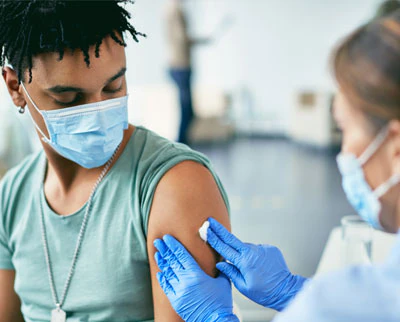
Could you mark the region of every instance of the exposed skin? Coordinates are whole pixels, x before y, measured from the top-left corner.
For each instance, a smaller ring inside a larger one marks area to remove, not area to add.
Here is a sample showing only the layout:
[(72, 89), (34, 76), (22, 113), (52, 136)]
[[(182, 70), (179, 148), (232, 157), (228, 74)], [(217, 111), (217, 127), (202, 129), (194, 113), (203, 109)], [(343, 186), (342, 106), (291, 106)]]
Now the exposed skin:
[[(206, 271), (212, 274), (216, 263), (216, 257), (210, 249), (197, 235), (197, 230), (206, 218), (212, 214), (229, 228), (228, 214), (214, 179), (206, 168), (193, 162), (183, 162), (170, 170), (161, 180), (155, 194), (149, 222), (148, 245), (156, 321), (180, 321), (158, 284), (155, 275), (157, 271), (153, 258), (154, 253), (153, 240), (166, 234), (172, 233), (180, 239), (196, 258)], [(53, 53), (43, 54), (34, 57), (32, 73), (33, 79), (31, 84), (24, 82), (25, 87), (40, 110), (51, 110), (96, 102), (127, 95), (127, 85), (124, 71), (126, 67), (125, 49), (109, 37), (103, 40), (100, 50), (100, 57), (95, 59), (94, 48), (90, 49), (91, 63), (88, 69), (81, 51), (66, 52), (63, 60), (58, 61), (58, 54)], [(44, 183), (44, 188), (47, 201), (51, 208), (61, 216), (77, 212), (87, 201), (94, 185), (103, 168), (86, 169), (58, 155), (50, 146), (42, 142), (48, 161), (48, 167)], [(5, 322), (23, 321), (19, 311), (20, 301), (13, 288), (15, 272), (0, 270), (0, 319)], [(34, 120), (47, 137), (49, 137), (43, 119), (30, 102), (18, 81), (16, 73), (11, 68), (5, 68), (3, 76), (14, 105), (18, 108), (27, 105)], [(126, 131), (119, 151), (114, 162), (119, 158), (135, 129), (132, 124)], [(81, 88), (77, 91), (67, 91), (57, 93), (47, 90), (56, 86)], [(119, 77), (110, 81), (115, 75)], [(8, 298), (2, 302), (1, 298)]]
[[(352, 153), (358, 157), (361, 155), (378, 134), (362, 110), (356, 107), (352, 106), (343, 94), (340, 91), (336, 97), (334, 108), (334, 116), (337, 123), (343, 132), (342, 152), (348, 153)], [(373, 190), (389, 179), (392, 175), (400, 173), (400, 123), (397, 119), (389, 121), (389, 135), (383, 144), (365, 165), (363, 169), (367, 181)], [(381, 198), (382, 206), (382, 211), (380, 215), (381, 224), (385, 230), (391, 233), (397, 233), (400, 227), (400, 185), (397, 185)]]
[(154, 258), (156, 250), (153, 245), (154, 240), (168, 234), (172, 235), (182, 242), (206, 273), (213, 277), (217, 274), (215, 266), (217, 261), (215, 254), (199, 236), (198, 230), (204, 222), (211, 216), (218, 220), (230, 230), (230, 225), (226, 208), (222, 198), (211, 174), (201, 165), (189, 161), (180, 164), (167, 173), (157, 188), (151, 212), (148, 236), (148, 250), (150, 261), (154, 303), (158, 303), (155, 307), (155, 321), (182, 321), (172, 308), (169, 301), (156, 279), (156, 275), (159, 270)]
[[(32, 83), (24, 83), (25, 87), (40, 110), (53, 110), (77, 105), (86, 104), (123, 96), (127, 94), (126, 81), (124, 75), (106, 86), (106, 82), (126, 67), (126, 60), (124, 47), (118, 45), (109, 37), (103, 42), (100, 58), (94, 58), (94, 48), (91, 49), (91, 64), (89, 70), (84, 62), (82, 52), (78, 51), (74, 53), (67, 52), (63, 60), (58, 62), (58, 55), (54, 53), (38, 55), (34, 60), (33, 79)], [(43, 147), (49, 162), (44, 187), (47, 200), (54, 211), (61, 215), (68, 215), (80, 209), (88, 199), (92, 188), (104, 167), (88, 170), (60, 156), (48, 145), (42, 142)], [(42, 117), (32, 105), (19, 84), (15, 72), (9, 68), (5, 68), (4, 78), (13, 101), (16, 106), (27, 106), (34, 120), (48, 138), (48, 133)], [(46, 90), (56, 86), (64, 86), (81, 88), (85, 91), (80, 94), (72, 92), (66, 92), (58, 95)], [(131, 127), (125, 132), (123, 144), (120, 149), (120, 155), (135, 128)], [(119, 93), (107, 93), (106, 91), (120, 89)], [(73, 103), (65, 105), (59, 105), (56, 101)], [(39, 131), (37, 136), (41, 137)]]
[(24, 322), (24, 320), (20, 310), (20, 300), (14, 289), (15, 271), (11, 270), (0, 270), (0, 317), (1, 321), (10, 322)]

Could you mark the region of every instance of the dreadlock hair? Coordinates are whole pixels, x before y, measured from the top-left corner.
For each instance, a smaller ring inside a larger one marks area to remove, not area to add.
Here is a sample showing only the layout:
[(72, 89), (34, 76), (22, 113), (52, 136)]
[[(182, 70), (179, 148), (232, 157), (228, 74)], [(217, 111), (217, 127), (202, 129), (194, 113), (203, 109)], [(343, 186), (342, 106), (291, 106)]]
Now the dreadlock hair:
[[(124, 31), (129, 33), (137, 43), (139, 36), (145, 36), (134, 28), (129, 21), (131, 14), (119, 4), (126, 4), (135, 2), (131, 0), (74, 1), (44, 0), (0, 0), (0, 64), (2, 68), (8, 62), (15, 68), (20, 82), (24, 80), (24, 73), (28, 68), (29, 74), (29, 84), (32, 80), (33, 57), (39, 54), (55, 52), (59, 54), (59, 60), (62, 60), (66, 49), (83, 51), (86, 66), (90, 67), (90, 59), (89, 48), (95, 45), (95, 58), (100, 56), (100, 47), (104, 38), (110, 36), (117, 43), (122, 46), (126, 46), (123, 36)], [(118, 37), (117, 33), (121, 36), (122, 40)]]

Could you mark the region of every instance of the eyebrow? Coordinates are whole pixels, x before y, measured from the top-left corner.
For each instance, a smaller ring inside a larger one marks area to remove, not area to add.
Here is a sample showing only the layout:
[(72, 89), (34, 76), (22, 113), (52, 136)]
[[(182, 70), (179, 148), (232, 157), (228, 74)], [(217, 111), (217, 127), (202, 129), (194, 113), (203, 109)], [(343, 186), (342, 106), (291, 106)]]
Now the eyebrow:
[[(60, 94), (68, 92), (73, 92), (77, 93), (80, 92), (84, 92), (84, 89), (79, 87), (67, 86), (58, 85), (47, 89), (47, 91), (51, 92), (55, 94)], [(112, 82), (126, 74), (127, 68), (123, 67), (119, 72), (107, 80), (104, 85), (107, 85)]]
[(105, 85), (107, 85), (112, 82), (126, 74), (127, 68), (125, 67), (123, 67), (117, 74), (108, 79), (105, 83)]

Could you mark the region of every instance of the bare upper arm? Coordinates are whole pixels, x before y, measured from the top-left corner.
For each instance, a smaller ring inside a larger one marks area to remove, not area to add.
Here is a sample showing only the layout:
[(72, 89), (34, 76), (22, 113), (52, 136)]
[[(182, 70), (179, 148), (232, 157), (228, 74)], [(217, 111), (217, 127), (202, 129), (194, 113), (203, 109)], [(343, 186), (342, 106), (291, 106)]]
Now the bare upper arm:
[(215, 266), (217, 259), (215, 254), (208, 245), (201, 240), (198, 233), (199, 228), (208, 217), (214, 217), (230, 230), (230, 226), (227, 208), (216, 183), (208, 169), (197, 163), (190, 161), (185, 161), (172, 168), (161, 180), (156, 190), (150, 214), (148, 229), (148, 240), (147, 244), (150, 262), (155, 315), (155, 321), (181, 321), (171, 307), (167, 298), (158, 284), (156, 277), (158, 269), (154, 259), (155, 249), (152, 242), (157, 238), (161, 238), (166, 234), (172, 235), (182, 242), (194, 257), (202, 268), (210, 275), (215, 275)]
[(0, 270), (0, 321), (5, 322), (17, 322), (24, 321), (21, 312), (21, 305), (20, 300), (14, 290), (15, 272), (14, 270)]

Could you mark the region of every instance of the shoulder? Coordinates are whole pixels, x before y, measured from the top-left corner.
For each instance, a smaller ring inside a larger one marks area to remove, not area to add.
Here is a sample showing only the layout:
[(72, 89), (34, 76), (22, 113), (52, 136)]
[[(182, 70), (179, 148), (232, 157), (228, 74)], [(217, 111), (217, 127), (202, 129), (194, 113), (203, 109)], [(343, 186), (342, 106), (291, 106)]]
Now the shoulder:
[(358, 266), (346, 269), (319, 277), (309, 282), (300, 293), (283, 315), (291, 316), (300, 312), (306, 312), (309, 321), (317, 321), (317, 317), (322, 319), (318, 321), (344, 321), (343, 322), (360, 320), (367, 321), (377, 321), (384, 317), (389, 321), (396, 321), (390, 317), (400, 319), (400, 311), (397, 292), (400, 286), (400, 279), (391, 277), (387, 273), (382, 267), (374, 266)]
[(160, 194), (166, 194), (168, 195), (179, 203), (185, 202), (187, 200), (193, 200), (193, 198), (199, 199), (202, 197), (198, 195), (201, 194), (207, 199), (207, 195), (212, 195), (218, 192), (218, 189), (215, 180), (215, 178), (208, 168), (197, 162), (189, 160), (186, 160), (173, 167), (163, 176), (158, 185), (157, 192)]
[[(217, 176), (207, 168), (200, 164), (192, 161), (185, 161), (170, 169), (163, 177), (158, 184), (155, 190), (154, 201), (151, 208), (151, 214), (153, 221), (153, 229), (158, 227), (159, 231), (164, 231), (175, 236), (179, 236), (181, 230), (190, 228), (194, 233), (202, 225), (207, 218), (212, 217), (218, 220), (225, 225), (229, 226), (228, 216), (230, 211), (228, 198), (224, 189), (220, 183)], [(174, 227), (170, 227), (170, 222), (175, 222)], [(168, 227), (168, 231), (164, 230)]]
[(30, 155), (27, 157), (20, 163), (16, 166), (8, 171), (2, 179), (0, 183), (0, 189), (1, 195), (3, 198), (5, 193), (14, 190), (16, 190), (24, 186), (27, 186), (30, 180), (32, 180), (35, 175), (39, 175), (41, 165), (45, 165), (39, 161), (43, 160), (43, 152), (41, 151)]
[(132, 153), (138, 153), (137, 157), (136, 174), (135, 180), (139, 182), (140, 189), (138, 190), (141, 209), (146, 231), (150, 210), (154, 218), (158, 212), (165, 220), (168, 206), (168, 213), (184, 216), (188, 209), (196, 205), (211, 205), (224, 210), (229, 209), (228, 198), (220, 180), (207, 157), (200, 153), (195, 151), (184, 145), (170, 141), (142, 128), (137, 128), (134, 140), (135, 149), (132, 149)]
[(168, 168), (168, 169), (184, 161), (194, 161), (202, 164), (207, 167), (211, 166), (208, 158), (202, 154), (193, 150), (185, 145), (171, 141), (158, 135), (151, 131), (141, 127), (137, 127), (135, 131), (133, 140), (131, 140), (131, 153), (135, 155), (138, 158), (139, 166), (143, 171), (162, 171)]
[[(0, 184), (0, 229), (10, 228), (13, 222), (18, 221), (17, 216), (19, 206), (24, 207), (28, 201), (29, 196), (36, 190), (33, 185), (38, 180), (36, 176), (40, 175), (39, 166), (44, 163), (39, 161), (44, 159), (43, 153), (37, 153), (28, 157), (15, 167), (8, 171), (1, 181)], [(18, 202), (18, 200), (22, 200), (24, 202)]]

